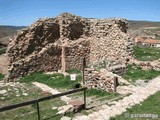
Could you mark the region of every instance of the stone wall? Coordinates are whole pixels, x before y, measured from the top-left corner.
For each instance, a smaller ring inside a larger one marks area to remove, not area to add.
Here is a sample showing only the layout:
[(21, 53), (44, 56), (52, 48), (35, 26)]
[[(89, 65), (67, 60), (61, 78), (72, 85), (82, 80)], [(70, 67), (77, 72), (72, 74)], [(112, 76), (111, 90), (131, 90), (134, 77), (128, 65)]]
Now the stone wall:
[(81, 36), (87, 36), (89, 35), (90, 27), (90, 21), (88, 19), (80, 17), (81, 16), (77, 16), (67, 13), (63, 13), (65, 14), (62, 14), (56, 17), (57, 20), (60, 26), (60, 36), (62, 41), (67, 38), (67, 39), (71, 40), (75, 40), (81, 38), (83, 37)]
[(7, 52), (8, 58), (9, 56), (9, 61), (8, 78), (15, 78), (20, 77), (32, 72), (43, 71), (51, 71), (60, 69), (64, 70), (72, 68), (81, 68), (81, 59), (86, 56), (87, 64), (90, 65), (96, 62), (105, 59), (110, 59), (114, 61), (119, 61), (119, 63), (125, 66), (127, 61), (132, 53), (132, 41), (126, 33), (127, 25), (127, 21), (124, 19), (117, 19), (119, 18), (111, 19), (90, 19), (84, 18), (67, 13), (65, 13), (60, 15), (55, 18), (50, 18), (40, 19), (27, 28), (18, 33), (16, 37), (10, 43)]
[(70, 48), (69, 46), (65, 48), (65, 55), (66, 69), (76, 68), (81, 69), (82, 69), (82, 61), (85, 56), (86, 60), (86, 64), (89, 64), (89, 58), (90, 50), (89, 46), (90, 42), (84, 39), (80, 40), (79, 39), (79, 43), (75, 43), (70, 45)]
[(127, 60), (130, 56), (133, 53), (128, 51), (133, 51), (132, 46), (133, 48), (133, 44), (131, 43), (129, 43), (130, 38), (126, 33), (127, 25), (127, 21), (124, 19), (110, 19), (108, 20), (94, 20), (92, 25), (93, 39), (91, 42), (91, 54), (90, 52), (91, 62), (95, 63), (94, 62), (106, 59), (106, 58), (109, 59), (116, 61), (121, 61), (121, 64), (125, 64)]
[(24, 59), (21, 59), (12, 63), (9, 68), (8, 71), (8, 79), (13, 79), (18, 77), (22, 77), (28, 74), (28, 73), (39, 72), (44, 72), (57, 70), (61, 69), (61, 47), (50, 44), (49, 46), (45, 47), (37, 54), (33, 54), (28, 56)]

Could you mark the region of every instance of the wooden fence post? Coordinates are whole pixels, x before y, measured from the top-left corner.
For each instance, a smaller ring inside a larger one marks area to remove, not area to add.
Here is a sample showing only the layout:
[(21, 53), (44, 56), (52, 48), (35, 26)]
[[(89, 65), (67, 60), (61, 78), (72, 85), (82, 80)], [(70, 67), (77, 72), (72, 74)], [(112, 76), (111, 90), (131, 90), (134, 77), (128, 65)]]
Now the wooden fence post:
[(38, 100), (37, 103), (37, 108), (38, 120), (40, 120), (40, 116), (39, 105)]
[(118, 81), (118, 77), (116, 76), (114, 76), (114, 92), (117, 92), (117, 86), (119, 85)]
[(82, 70), (83, 74), (82, 72), (83, 81), (83, 85), (85, 85), (85, 75), (84, 74), (86, 63), (85, 56), (82, 61)]
[(86, 89), (84, 89), (84, 109), (86, 109)]

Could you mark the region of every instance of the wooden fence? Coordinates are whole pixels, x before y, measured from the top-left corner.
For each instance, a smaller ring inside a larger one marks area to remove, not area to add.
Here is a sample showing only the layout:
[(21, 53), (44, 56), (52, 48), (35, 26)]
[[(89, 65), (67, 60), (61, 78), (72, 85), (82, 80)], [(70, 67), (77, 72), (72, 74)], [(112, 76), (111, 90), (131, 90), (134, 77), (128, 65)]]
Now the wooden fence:
[(0, 108), (0, 112), (1, 112), (17, 108), (24, 106), (35, 104), (37, 105), (37, 110), (38, 120), (40, 120), (40, 112), (39, 108), (40, 110), (39, 106), (39, 102), (45, 101), (51, 99), (52, 99), (66, 95), (73, 94), (74, 93), (83, 91), (84, 93), (84, 109), (86, 109), (86, 92), (87, 88), (85, 87), (81, 88), (79, 88), (72, 90), (71, 90), (61, 93), (49, 96), (37, 99), (36, 99), (29, 101), (24, 102), (16, 104), (3, 107)]

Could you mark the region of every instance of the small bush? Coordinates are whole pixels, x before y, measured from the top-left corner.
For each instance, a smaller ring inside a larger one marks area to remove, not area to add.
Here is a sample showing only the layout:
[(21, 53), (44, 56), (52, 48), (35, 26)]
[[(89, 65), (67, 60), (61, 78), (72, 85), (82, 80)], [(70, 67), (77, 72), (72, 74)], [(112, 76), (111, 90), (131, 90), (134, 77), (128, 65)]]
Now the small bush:
[(5, 53), (6, 53), (6, 48), (1, 48), (0, 51), (0, 55), (1, 55)]
[(0, 80), (1, 80), (6, 76), (0, 73)]

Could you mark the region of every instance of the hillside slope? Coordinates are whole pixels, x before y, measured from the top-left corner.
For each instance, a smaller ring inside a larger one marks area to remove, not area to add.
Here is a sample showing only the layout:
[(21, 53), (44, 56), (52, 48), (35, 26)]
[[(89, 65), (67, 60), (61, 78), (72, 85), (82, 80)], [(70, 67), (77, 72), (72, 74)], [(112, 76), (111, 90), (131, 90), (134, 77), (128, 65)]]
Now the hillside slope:
[(13, 36), (19, 31), (17, 30), (21, 30), (21, 29), (26, 27), (24, 26), (10, 26), (0, 25), (0, 43), (6, 45), (8, 44), (9, 40), (9, 38), (13, 38)]
[(128, 21), (129, 25), (128, 33), (132, 35), (133, 36), (139, 36), (146, 37), (150, 37), (154, 39), (160, 39), (160, 22), (156, 22), (144, 21), (129, 21), (131, 20)]
[(128, 20), (129, 25), (129, 29), (133, 29), (131, 30), (136, 29), (137, 29), (149, 27), (158, 27), (159, 26), (160, 28), (160, 22), (144, 21), (140, 21)]

